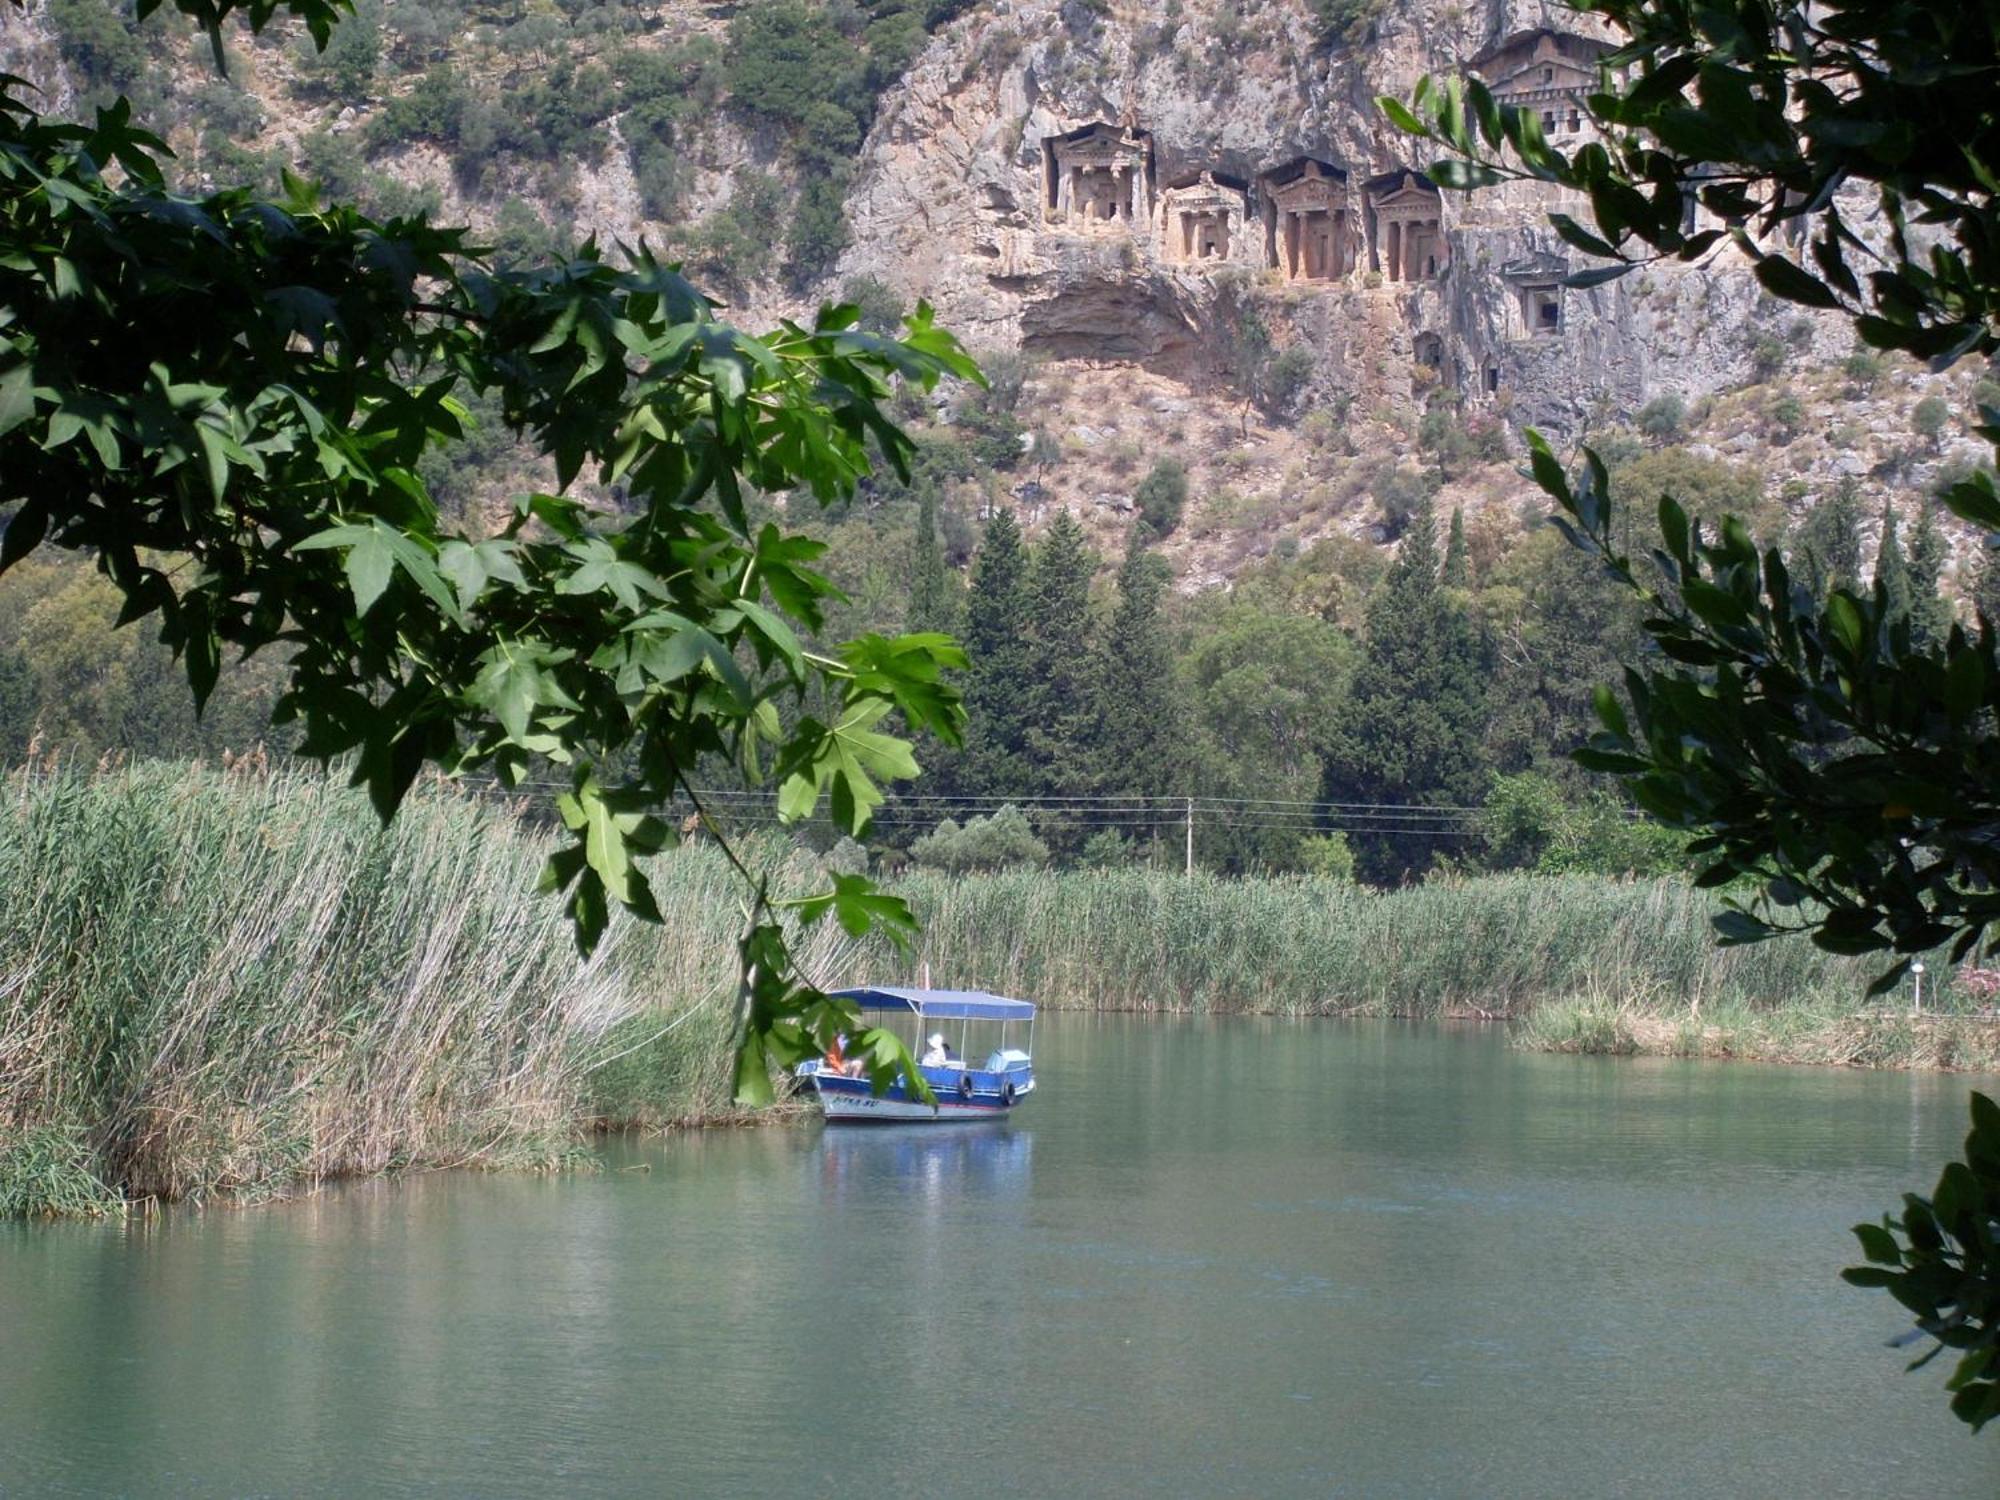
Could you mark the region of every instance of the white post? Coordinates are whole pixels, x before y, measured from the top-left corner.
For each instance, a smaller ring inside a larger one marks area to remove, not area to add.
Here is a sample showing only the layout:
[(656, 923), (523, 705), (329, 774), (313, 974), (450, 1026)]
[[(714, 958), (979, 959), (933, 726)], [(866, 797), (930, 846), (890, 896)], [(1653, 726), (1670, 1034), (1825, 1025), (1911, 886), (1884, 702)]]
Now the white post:
[(1921, 1014), (1922, 1008), (1922, 981), (1925, 970), (1924, 963), (1920, 959), (1913, 962), (1911, 967), (1913, 978), (1913, 1014)]
[(1185, 876), (1191, 878), (1193, 871), (1194, 826), (1192, 797), (1186, 798), (1186, 853)]

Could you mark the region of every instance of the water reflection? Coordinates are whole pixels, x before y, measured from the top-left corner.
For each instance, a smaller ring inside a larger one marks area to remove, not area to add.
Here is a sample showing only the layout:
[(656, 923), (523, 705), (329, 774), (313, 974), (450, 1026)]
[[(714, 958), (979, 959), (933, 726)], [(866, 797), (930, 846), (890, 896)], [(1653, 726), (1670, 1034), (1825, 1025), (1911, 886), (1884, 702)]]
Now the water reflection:
[(1031, 1192), (1034, 1132), (1006, 1120), (947, 1126), (825, 1126), (818, 1146), (822, 1200), (838, 1204), (860, 1196), (871, 1198), (884, 1191), (917, 1199), (929, 1221), (936, 1222), (944, 1215), (961, 1213), (974, 1201), (1025, 1203)]

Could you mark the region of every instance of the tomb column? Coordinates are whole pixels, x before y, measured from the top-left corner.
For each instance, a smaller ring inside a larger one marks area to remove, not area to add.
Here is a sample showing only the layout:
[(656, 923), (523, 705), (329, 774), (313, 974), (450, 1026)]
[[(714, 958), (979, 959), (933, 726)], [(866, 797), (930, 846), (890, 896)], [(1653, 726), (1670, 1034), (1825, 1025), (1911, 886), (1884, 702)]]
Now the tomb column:
[(1388, 245), (1385, 270), (1387, 279), (1393, 281), (1402, 280), (1403, 226), (1400, 220), (1391, 219), (1387, 225), (1387, 233)]

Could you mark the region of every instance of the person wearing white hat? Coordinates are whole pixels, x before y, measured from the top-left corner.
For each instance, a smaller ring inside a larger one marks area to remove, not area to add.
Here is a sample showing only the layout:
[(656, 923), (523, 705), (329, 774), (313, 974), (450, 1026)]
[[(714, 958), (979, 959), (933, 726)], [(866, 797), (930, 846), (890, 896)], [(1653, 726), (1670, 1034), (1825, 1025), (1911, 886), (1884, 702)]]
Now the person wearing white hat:
[(921, 1065), (928, 1067), (944, 1066), (949, 1060), (950, 1055), (944, 1034), (934, 1033), (927, 1038), (927, 1047), (920, 1060)]

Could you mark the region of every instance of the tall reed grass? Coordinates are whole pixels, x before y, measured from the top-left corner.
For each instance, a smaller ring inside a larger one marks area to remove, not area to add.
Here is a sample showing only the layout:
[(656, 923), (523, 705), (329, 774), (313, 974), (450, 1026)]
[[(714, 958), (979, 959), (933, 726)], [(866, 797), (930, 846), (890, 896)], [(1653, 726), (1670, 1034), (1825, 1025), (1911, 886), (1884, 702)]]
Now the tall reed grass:
[[(268, 1188), (410, 1165), (560, 1161), (594, 1112), (631, 1115), (594, 1075), (597, 1064), (667, 1033), (688, 1053), (674, 1105), (647, 1111), (681, 1120), (727, 1104), (727, 994), (739, 898), (716, 860), (691, 859), (677, 866), (675, 921), (660, 929), (620, 923), (588, 963), (577, 959), (559, 904), (533, 891), (545, 844), (500, 810), (441, 789), (418, 793), (386, 832), (361, 798), (316, 775), (239, 776), (158, 764), (97, 775), (20, 771), (0, 787), (0, 1137), (0, 1199), (25, 1212), (87, 1192), (78, 1171), (134, 1197), (179, 1198), (219, 1191)], [(59, 1141), (82, 1141), (84, 1157), (53, 1151)], [(711, 1014), (680, 1026), (689, 1005)]]
[(1590, 993), (1697, 1006), (1727, 1003), (1753, 1007), (1858, 1003), (1873, 971), (1857, 961), (1835, 959), (1799, 941), (1718, 950), (1709, 923), (1714, 901), (1680, 883), (1514, 875), (1457, 879), (1386, 892), (1300, 876), (1244, 881), (1148, 871), (1053, 874), (1038, 872), (908, 879), (899, 886), (924, 924), (920, 954), (934, 978), (1030, 995), (1055, 1008), (1428, 1017), (1461, 1014), (1513, 1017), (1550, 998)]

